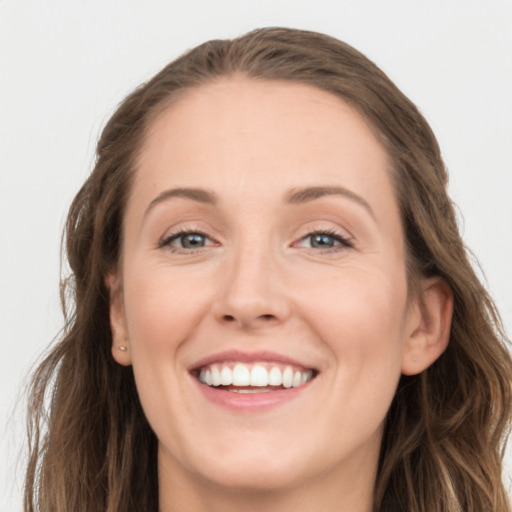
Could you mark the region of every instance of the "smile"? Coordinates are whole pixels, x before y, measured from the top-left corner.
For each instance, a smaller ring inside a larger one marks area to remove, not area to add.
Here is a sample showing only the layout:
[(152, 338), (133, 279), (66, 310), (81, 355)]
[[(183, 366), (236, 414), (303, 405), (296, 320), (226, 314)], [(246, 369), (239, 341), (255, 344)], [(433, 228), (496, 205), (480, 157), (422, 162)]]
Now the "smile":
[(315, 374), (313, 369), (298, 368), (288, 365), (283, 365), (278, 363), (258, 362), (251, 364), (239, 362), (229, 362), (217, 364), (212, 364), (201, 367), (196, 374), (199, 381), (208, 386), (230, 391), (242, 393), (259, 393), (301, 387), (314, 378)]

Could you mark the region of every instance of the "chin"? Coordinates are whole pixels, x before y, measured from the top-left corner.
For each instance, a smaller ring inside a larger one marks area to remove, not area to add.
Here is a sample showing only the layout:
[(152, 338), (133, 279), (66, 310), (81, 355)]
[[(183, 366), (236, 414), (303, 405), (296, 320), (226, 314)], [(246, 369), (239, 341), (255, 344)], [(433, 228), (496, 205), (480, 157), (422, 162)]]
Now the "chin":
[(282, 490), (293, 487), (301, 480), (301, 475), (292, 469), (281, 464), (274, 464), (261, 460), (253, 461), (246, 461), (235, 464), (232, 462), (211, 468), (207, 473), (203, 473), (203, 477), (216, 486), (239, 492), (255, 492), (260, 493), (266, 491)]
[(201, 457), (193, 457), (197, 462), (193, 470), (201, 480), (206, 481), (215, 486), (240, 492), (258, 492), (289, 488), (294, 486), (304, 478), (304, 463), (297, 464), (298, 455), (287, 454), (286, 452), (259, 445), (257, 448), (253, 447), (249, 450), (234, 450), (221, 456), (215, 455), (206, 458), (203, 450)]

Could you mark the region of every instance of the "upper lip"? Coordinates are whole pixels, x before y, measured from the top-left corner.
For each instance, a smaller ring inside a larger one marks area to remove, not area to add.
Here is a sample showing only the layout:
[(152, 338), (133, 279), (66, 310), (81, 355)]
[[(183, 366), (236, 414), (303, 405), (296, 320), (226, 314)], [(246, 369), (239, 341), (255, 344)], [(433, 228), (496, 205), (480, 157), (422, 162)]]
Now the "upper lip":
[(208, 365), (229, 361), (233, 361), (245, 363), (266, 362), (273, 362), (315, 370), (315, 368), (310, 365), (284, 355), (271, 351), (261, 351), (249, 352), (237, 350), (228, 350), (213, 354), (202, 359), (193, 364), (188, 370), (193, 371)]

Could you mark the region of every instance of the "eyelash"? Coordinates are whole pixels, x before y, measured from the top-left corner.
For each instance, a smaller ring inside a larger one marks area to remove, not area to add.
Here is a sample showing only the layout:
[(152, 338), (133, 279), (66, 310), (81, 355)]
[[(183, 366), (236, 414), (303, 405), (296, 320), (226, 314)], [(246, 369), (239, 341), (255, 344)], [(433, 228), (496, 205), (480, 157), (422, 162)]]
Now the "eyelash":
[[(341, 235), (340, 233), (333, 229), (320, 229), (309, 233), (301, 238), (299, 242), (309, 239), (317, 235), (321, 235), (326, 236), (333, 239), (338, 245), (334, 245), (333, 247), (328, 247), (323, 249), (317, 248), (321, 253), (329, 253), (341, 251), (345, 250), (349, 248), (353, 248), (353, 244), (351, 240), (345, 236)], [(310, 247), (310, 249), (314, 249), (316, 248)]]
[[(308, 247), (311, 249), (323, 253), (332, 253), (355, 247), (350, 239), (342, 235), (333, 229), (322, 229), (313, 231), (300, 238), (299, 241), (294, 243), (293, 246), (295, 246), (309, 238), (319, 235), (326, 236), (333, 239), (336, 244), (333, 247), (321, 248)], [(172, 252), (177, 253), (187, 253), (196, 252), (206, 247), (202, 246), (197, 248), (175, 247), (170, 244), (175, 241), (188, 235), (198, 235), (207, 239), (211, 240), (211, 237), (207, 234), (197, 229), (185, 228), (168, 235), (159, 242), (158, 249), (166, 247)]]
[(200, 230), (196, 229), (188, 228), (184, 228), (179, 230), (164, 237), (158, 244), (158, 248), (162, 248), (167, 247), (172, 252), (195, 252), (199, 250), (204, 248), (204, 246), (195, 249), (193, 248), (187, 248), (183, 247), (179, 248), (171, 245), (172, 242), (188, 235), (198, 235), (203, 237), (206, 239), (211, 239), (208, 235)]

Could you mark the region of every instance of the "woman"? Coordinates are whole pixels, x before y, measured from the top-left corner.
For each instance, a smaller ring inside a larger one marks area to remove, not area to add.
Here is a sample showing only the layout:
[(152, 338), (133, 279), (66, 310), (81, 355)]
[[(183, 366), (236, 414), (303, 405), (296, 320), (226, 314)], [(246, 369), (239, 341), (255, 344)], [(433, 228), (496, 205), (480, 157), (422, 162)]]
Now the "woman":
[[(446, 190), (447, 177), (434, 135), (418, 111), (374, 64), (347, 45), (324, 35), (288, 29), (261, 29), (231, 41), (211, 41), (185, 54), (129, 96), (109, 121), (99, 141), (95, 169), (74, 200), (67, 222), (66, 245), (72, 276), (62, 287), (72, 304), (64, 336), (35, 374), (31, 397), (31, 455), (25, 495), (25, 511), (171, 511), (292, 510), (353, 511), (511, 511), (501, 479), (502, 449), (510, 425), (512, 364), (494, 305), (470, 267)], [(43, 405), (51, 399), (47, 418)]]

